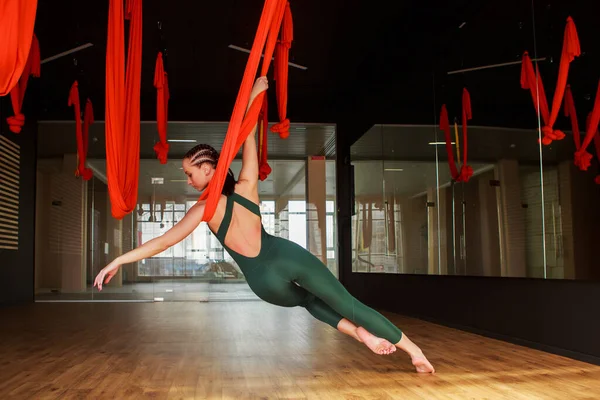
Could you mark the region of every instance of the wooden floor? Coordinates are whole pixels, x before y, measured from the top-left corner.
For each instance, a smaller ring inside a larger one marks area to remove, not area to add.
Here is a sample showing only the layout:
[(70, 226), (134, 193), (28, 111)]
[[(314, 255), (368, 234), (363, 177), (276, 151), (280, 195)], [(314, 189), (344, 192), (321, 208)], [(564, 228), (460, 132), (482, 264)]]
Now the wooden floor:
[(434, 376), (415, 374), (408, 358), (398, 352), (391, 356), (376, 356), (359, 343), (314, 320), (302, 309), (283, 309), (260, 302), (187, 303), (40, 303), (19, 307), (0, 309), (0, 399), (243, 399), (313, 399), (600, 399), (600, 367), (403, 317), (389, 315), (427, 354), (438, 371)]

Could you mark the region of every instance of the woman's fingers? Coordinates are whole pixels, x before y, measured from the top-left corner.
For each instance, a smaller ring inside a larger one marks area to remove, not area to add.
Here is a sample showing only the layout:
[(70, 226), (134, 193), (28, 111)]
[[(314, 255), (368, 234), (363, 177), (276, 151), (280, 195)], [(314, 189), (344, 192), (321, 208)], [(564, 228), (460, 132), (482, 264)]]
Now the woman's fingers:
[(98, 288), (99, 291), (103, 290), (102, 289), (102, 284), (104, 276), (104, 274), (102, 270), (97, 276), (94, 283), (94, 286)]

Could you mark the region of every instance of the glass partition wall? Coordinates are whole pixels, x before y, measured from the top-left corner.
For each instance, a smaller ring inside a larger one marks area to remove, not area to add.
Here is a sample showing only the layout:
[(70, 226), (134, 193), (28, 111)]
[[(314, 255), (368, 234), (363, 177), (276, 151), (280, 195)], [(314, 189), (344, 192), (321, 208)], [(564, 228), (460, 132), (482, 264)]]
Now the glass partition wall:
[[(181, 168), (181, 156), (199, 140), (190, 138), (190, 130), (197, 130), (199, 124), (187, 123), (171, 130), (173, 138), (184, 137), (171, 143), (170, 160), (163, 165), (149, 154), (141, 153), (137, 209), (120, 220), (112, 218), (106, 175), (106, 162), (104, 158), (92, 157), (87, 161), (95, 176), (86, 182), (73, 176), (71, 165), (76, 165), (76, 156), (68, 154), (54, 155), (41, 143), (38, 171), (36, 249), (36, 301), (222, 301), (258, 300), (247, 284), (242, 271), (205, 224), (201, 224), (183, 241), (152, 257), (122, 267), (117, 275), (99, 292), (91, 287), (96, 274), (114, 258), (163, 234), (174, 226), (197, 201), (200, 194), (187, 185), (187, 178)], [(273, 135), (269, 139), (272, 174), (259, 184), (260, 206), (265, 231), (289, 239), (308, 249), (325, 263), (334, 275), (338, 274), (336, 241), (335, 154), (326, 154), (324, 148), (335, 149), (335, 126), (305, 125), (292, 128), (290, 138), (284, 142)], [(73, 126), (68, 123), (40, 123), (40, 133), (46, 137), (54, 137)], [(101, 139), (90, 143), (90, 155), (102, 155), (103, 126), (93, 126), (92, 137)], [(236, 159), (230, 167), (237, 178), (241, 169), (241, 160)], [(152, 149), (154, 137), (142, 137), (142, 149), (145, 143)], [(142, 124), (142, 135), (154, 127), (150, 124)], [(213, 124), (212, 130), (224, 130), (225, 124)]]
[[(597, 89), (600, 60), (594, 51), (593, 22), (588, 15), (598, 7), (589, 2), (548, 7), (532, 2), (510, 2), (501, 4), (483, 4), (472, 10), (451, 4), (443, 11), (444, 23), (434, 24), (435, 45), (431, 47), (434, 63), (431, 79), (421, 86), (434, 88), (430, 102), (421, 106), (434, 110), (428, 123), (398, 114), (397, 124), (379, 124), (372, 127), (350, 147), (354, 172), (355, 199), (352, 229), (352, 271), (358, 273), (384, 273), (593, 280), (600, 279), (600, 271), (594, 257), (594, 249), (600, 237), (598, 228), (600, 192), (597, 178), (600, 147), (591, 144), (587, 150), (594, 157), (588, 170), (581, 170), (575, 162), (575, 153), (587, 130), (594, 136), (586, 119), (593, 108)], [(575, 22), (583, 52), (570, 63), (566, 94), (563, 99), (553, 99), (561, 93), (557, 87), (564, 33), (570, 18)], [(553, 127), (565, 133), (564, 139), (543, 140), (549, 128), (544, 116), (542, 91), (547, 95), (548, 110), (557, 117)], [(580, 140), (573, 133), (571, 117), (565, 116), (565, 98), (572, 95), (582, 136)], [(528, 87), (522, 80), (522, 64), (527, 56), (539, 74)]]

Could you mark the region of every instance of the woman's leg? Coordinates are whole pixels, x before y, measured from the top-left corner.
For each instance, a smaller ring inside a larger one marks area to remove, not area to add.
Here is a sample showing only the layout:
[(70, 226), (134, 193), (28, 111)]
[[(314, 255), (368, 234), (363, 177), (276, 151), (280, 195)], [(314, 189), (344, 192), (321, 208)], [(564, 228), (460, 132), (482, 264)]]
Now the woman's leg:
[(301, 254), (294, 253), (290, 261), (297, 270), (296, 282), (303, 288), (314, 295), (338, 314), (346, 318), (355, 324), (363, 327), (369, 332), (378, 337), (386, 339), (391, 343), (398, 343), (402, 337), (402, 332), (386, 318), (378, 312), (362, 303), (352, 296), (320, 261), (304, 249)]
[[(363, 343), (372, 342), (374, 338), (380, 340), (384, 339), (409, 354), (418, 372), (434, 372), (433, 368), (421, 351), (410, 339), (404, 337), (403, 333), (385, 317), (373, 309), (365, 305), (352, 296), (318, 258), (299, 246), (290, 242), (286, 247), (286, 263), (295, 275), (295, 281), (303, 288), (318, 298), (313, 303), (320, 300), (332, 309), (336, 313), (362, 327), (357, 329), (356, 333)], [(351, 332), (352, 326), (343, 323), (343, 328)]]
[(307, 292), (308, 296), (306, 301), (300, 305), (304, 306), (309, 312), (312, 315), (317, 319), (328, 324), (341, 332), (350, 336), (369, 347), (375, 353), (381, 355), (385, 355), (393, 353), (396, 349), (393, 344), (386, 340), (377, 337), (371, 334), (363, 328), (364, 333), (361, 339), (357, 332), (357, 326), (347, 319), (342, 317), (329, 306), (313, 295)]
[(424, 355), (421, 349), (415, 344), (404, 334), (402, 338), (395, 346), (404, 351), (410, 356), (413, 364), (418, 372), (423, 373), (434, 373), (435, 369), (434, 368)]

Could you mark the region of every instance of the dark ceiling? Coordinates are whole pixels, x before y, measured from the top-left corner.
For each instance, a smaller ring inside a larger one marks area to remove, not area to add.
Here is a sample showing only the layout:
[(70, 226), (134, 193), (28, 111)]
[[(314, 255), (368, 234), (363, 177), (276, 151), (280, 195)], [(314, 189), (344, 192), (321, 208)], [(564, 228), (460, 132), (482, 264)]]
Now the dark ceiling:
[[(290, 0), (294, 18), (295, 38), (290, 55), (291, 61), (309, 68), (305, 71), (290, 67), (288, 110), (292, 122), (336, 123), (345, 118), (360, 118), (375, 123), (435, 124), (442, 103), (447, 102), (451, 118), (460, 112), (461, 89), (464, 85), (471, 91), (474, 125), (533, 128), (537, 122), (529, 93), (519, 88), (520, 64), (448, 76), (447, 71), (519, 60), (525, 49), (535, 56), (549, 58), (540, 65), (549, 100), (554, 90), (565, 22), (569, 14), (575, 19), (584, 55), (572, 63), (570, 79), (581, 116), (591, 110), (600, 67), (600, 47), (595, 30), (600, 9), (599, 1), (518, 0), (492, 1), (460, 0), (448, 1), (300, 1)], [(142, 120), (155, 120), (155, 92), (152, 82), (157, 51), (166, 47), (171, 93), (169, 117), (174, 121), (225, 121), (229, 119), (248, 55), (228, 48), (230, 44), (247, 48), (251, 46), (264, 0), (224, 0), (209, 2), (182, 0), (175, 2), (145, 0), (143, 8)], [(40, 0), (36, 29), (43, 59), (91, 41), (93, 47), (43, 65), (40, 84), (41, 120), (69, 120), (74, 117), (67, 103), (69, 88), (74, 79), (80, 79), (82, 95), (89, 95), (94, 103), (97, 120), (103, 120), (104, 96), (104, 70), (108, 1)], [(162, 41), (157, 26), (158, 20), (162, 23)], [(271, 120), (278, 118), (272, 106)], [(557, 124), (569, 124), (563, 116)], [(274, 89), (269, 96), (274, 102)]]

